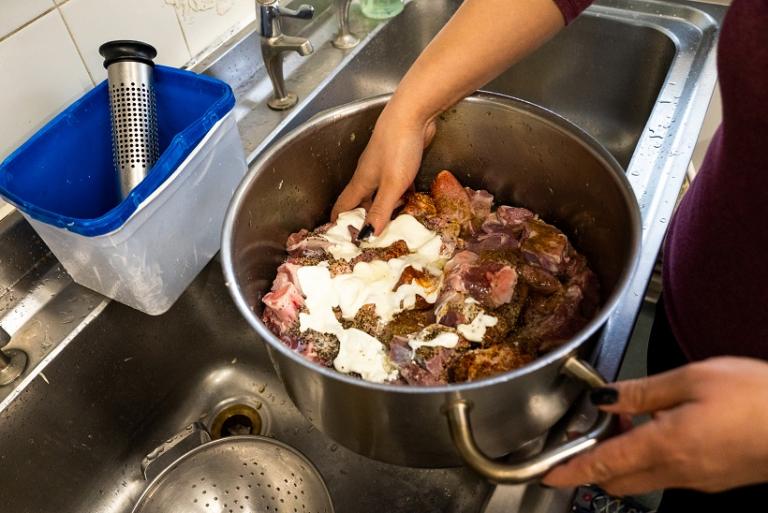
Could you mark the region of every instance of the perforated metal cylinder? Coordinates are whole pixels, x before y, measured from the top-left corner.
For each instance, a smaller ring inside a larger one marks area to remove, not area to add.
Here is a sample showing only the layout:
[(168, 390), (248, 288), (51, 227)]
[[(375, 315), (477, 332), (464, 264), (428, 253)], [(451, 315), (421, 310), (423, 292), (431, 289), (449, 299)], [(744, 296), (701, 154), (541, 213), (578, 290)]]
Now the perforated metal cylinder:
[(111, 116), (114, 165), (120, 176), (121, 193), (124, 197), (145, 178), (149, 170), (158, 158), (159, 154), (156, 102), (155, 98), (152, 66), (139, 62), (122, 61), (111, 64), (108, 68), (108, 80)]
[(155, 48), (145, 42), (130, 40), (115, 40), (103, 44), (99, 49), (100, 54), (105, 57), (104, 66), (107, 70), (110, 107), (114, 166), (119, 175), (122, 198), (126, 197), (146, 176), (159, 156), (157, 112), (153, 76), (153, 59), (157, 54)]

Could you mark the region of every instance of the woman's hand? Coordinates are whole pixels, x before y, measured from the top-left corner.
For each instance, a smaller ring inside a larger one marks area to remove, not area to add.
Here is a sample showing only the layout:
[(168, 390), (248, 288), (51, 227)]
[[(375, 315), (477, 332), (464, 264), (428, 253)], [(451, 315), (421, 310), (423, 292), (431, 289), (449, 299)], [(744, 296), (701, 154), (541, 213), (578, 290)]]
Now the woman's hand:
[[(337, 200), (332, 211), (332, 219), (335, 220), (339, 213), (353, 209), (360, 205), (367, 207), (367, 221), (377, 234), (386, 226), (397, 203), (413, 182), (420, 166), (424, 148), (430, 143), (435, 133), (435, 122), (430, 119), (424, 119), (398, 112), (396, 100), (394, 100), (384, 109), (377, 122), (370, 141), (359, 160), (357, 168), (351, 180)], [(374, 192), (376, 198), (371, 202)]]
[[(375, 196), (366, 221), (379, 233), (388, 222), (395, 205), (413, 181), (420, 165), (423, 150), (434, 134), (435, 117), (544, 43), (564, 26), (564, 18), (556, 4), (551, 0), (465, 0), (451, 19), (429, 44), (403, 78), (390, 102), (380, 116), (369, 144), (360, 159), (354, 176), (335, 204), (332, 214), (333, 220), (341, 212), (362, 205), (366, 207), (375, 192)], [(483, 27), (482, 35), (478, 37), (478, 27)]]
[(744, 485), (768, 481), (768, 363), (756, 359), (723, 357), (692, 364), (653, 377), (616, 383), (610, 386), (618, 391), (617, 402), (600, 408), (614, 413), (633, 414), (652, 413), (651, 421), (602, 443), (592, 450), (552, 470), (543, 480), (546, 485), (564, 487), (587, 483), (597, 484), (611, 494), (620, 495), (641, 493), (664, 488), (689, 488), (707, 492), (713, 492)]

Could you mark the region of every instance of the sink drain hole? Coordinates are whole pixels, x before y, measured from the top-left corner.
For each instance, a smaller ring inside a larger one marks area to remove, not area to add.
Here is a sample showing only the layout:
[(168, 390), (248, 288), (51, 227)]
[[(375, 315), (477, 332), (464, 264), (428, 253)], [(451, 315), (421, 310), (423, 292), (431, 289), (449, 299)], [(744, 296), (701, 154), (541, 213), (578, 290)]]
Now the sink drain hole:
[(223, 423), (221, 430), (222, 436), (243, 435), (253, 434), (253, 421), (247, 416), (237, 414), (239, 415), (234, 415), (226, 419)]
[(211, 425), (210, 433), (213, 439), (217, 439), (229, 436), (242, 435), (257, 435), (261, 433), (262, 425), (262, 421), (260, 416), (256, 409), (246, 404), (235, 404), (222, 409), (215, 417)]

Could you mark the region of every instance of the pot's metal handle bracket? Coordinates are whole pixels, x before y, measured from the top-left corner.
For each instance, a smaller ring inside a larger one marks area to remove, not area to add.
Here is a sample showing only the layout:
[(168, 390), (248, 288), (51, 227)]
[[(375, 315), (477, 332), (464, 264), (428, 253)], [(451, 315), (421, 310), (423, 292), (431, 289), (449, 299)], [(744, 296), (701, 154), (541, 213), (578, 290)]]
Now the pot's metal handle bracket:
[[(454, 445), (468, 466), (491, 481), (502, 484), (520, 484), (539, 478), (559, 464), (591, 448), (608, 433), (612, 423), (612, 415), (601, 411), (590, 431), (577, 438), (559, 446), (548, 449), (524, 461), (512, 464), (504, 463), (492, 459), (485, 455), (477, 445), (472, 432), (470, 417), (471, 404), (466, 401), (460, 400), (445, 406), (445, 411)], [(563, 366), (562, 372), (583, 382), (591, 388), (603, 386), (607, 383), (593, 367), (575, 357), (570, 357)]]

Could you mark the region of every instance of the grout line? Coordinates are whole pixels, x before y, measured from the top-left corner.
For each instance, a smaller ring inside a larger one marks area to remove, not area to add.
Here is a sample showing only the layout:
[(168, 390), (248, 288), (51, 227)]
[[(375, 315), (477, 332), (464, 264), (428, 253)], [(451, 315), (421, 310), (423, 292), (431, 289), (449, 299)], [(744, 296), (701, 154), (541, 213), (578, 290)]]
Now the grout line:
[(74, 46), (84, 68), (90, 79), (93, 86), (97, 85), (95, 79), (87, 65), (81, 50), (76, 40), (72, 31), (69, 26), (65, 17), (60, 9), (60, 5), (56, 5), (56, 9), (63, 22), (66, 29)]
[(41, 18), (43, 17), (57, 8), (55, 4), (54, 5), (32, 19), (26, 22), (2, 37), (0, 37), (0, 43), (11, 37)]
[[(195, 56), (193, 56), (189, 42), (181, 19), (179, 14), (179, 10), (174, 6), (172, 6), (174, 9), (177, 22), (181, 31), (182, 37), (189, 54), (190, 58), (188, 62), (183, 65), (185, 67), (191, 62), (195, 61)], [(166, 5), (171, 5), (171, 4), (166, 2)]]

